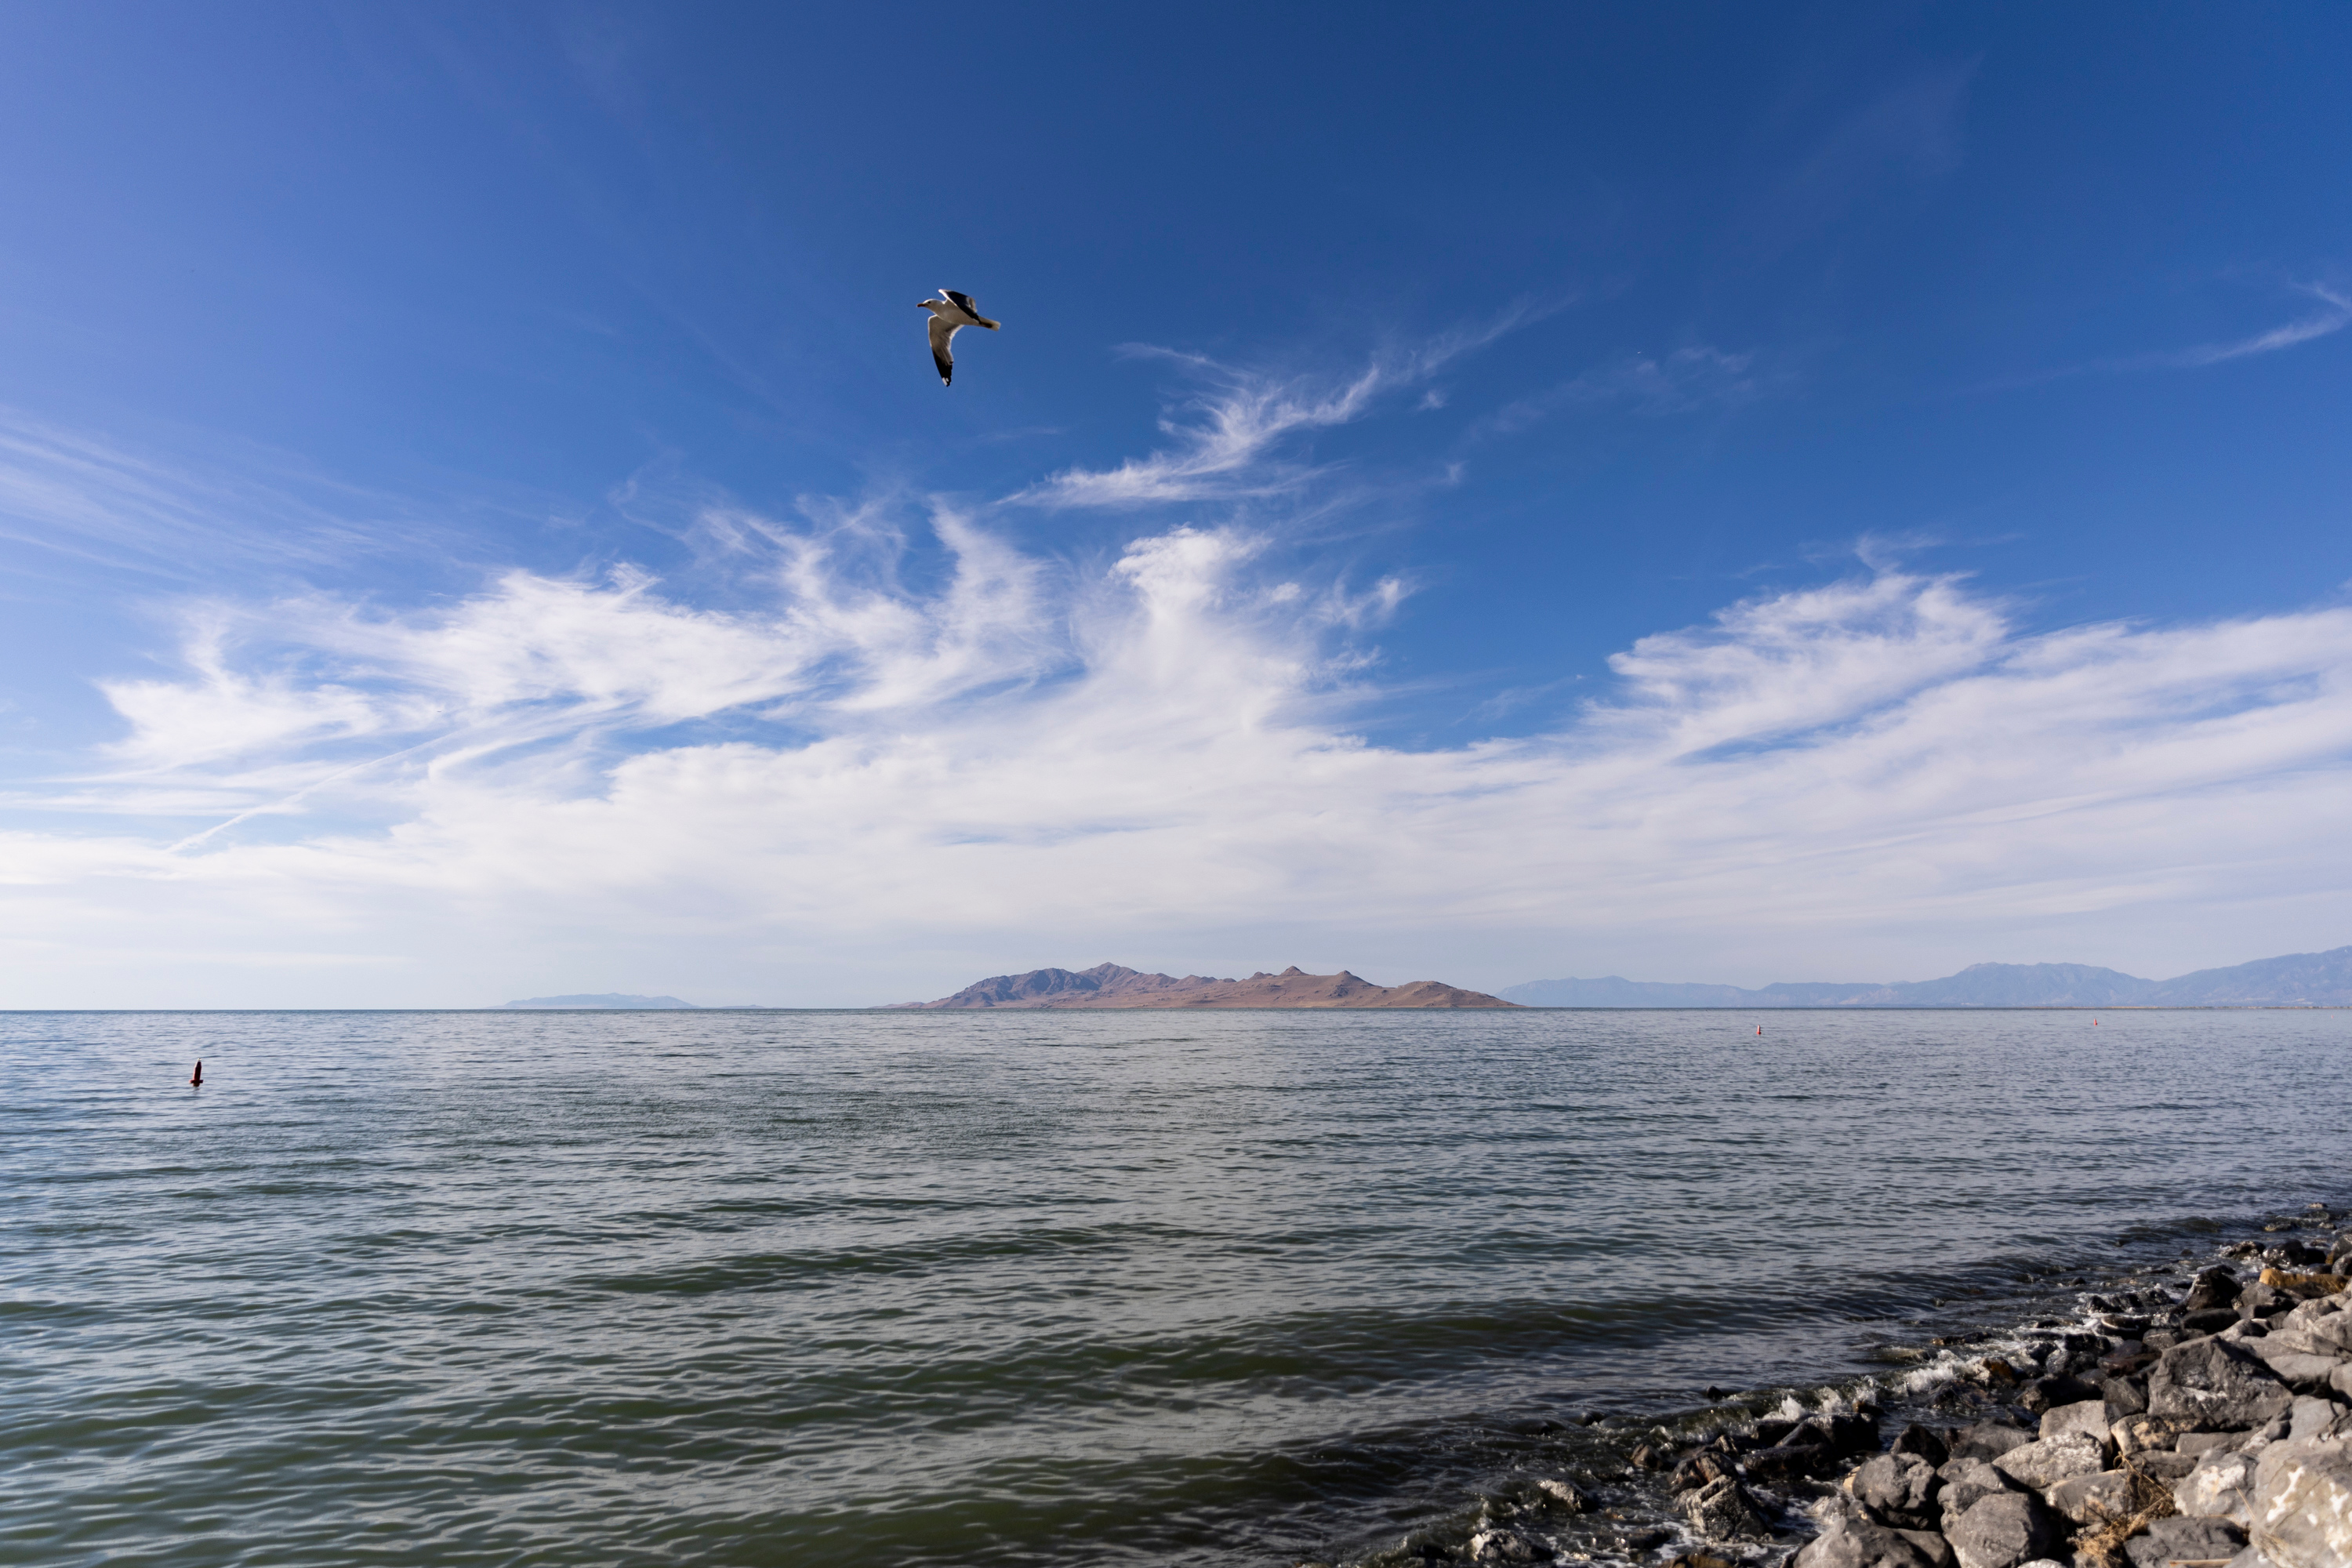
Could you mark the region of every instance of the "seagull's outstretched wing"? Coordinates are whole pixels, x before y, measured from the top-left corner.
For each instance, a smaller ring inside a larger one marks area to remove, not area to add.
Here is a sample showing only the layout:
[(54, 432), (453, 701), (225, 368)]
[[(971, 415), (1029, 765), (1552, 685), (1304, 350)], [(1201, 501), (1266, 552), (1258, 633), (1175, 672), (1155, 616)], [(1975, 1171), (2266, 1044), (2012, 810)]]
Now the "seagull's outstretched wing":
[(940, 315), (933, 314), (929, 322), (929, 338), (935, 363), (945, 386), (951, 384), (953, 363), (950, 342), (957, 331), (961, 330), (960, 324), (951, 324)]
[(998, 329), (1001, 324), (980, 314), (973, 298), (959, 291), (941, 289), (940, 292), (943, 298), (970, 318), (971, 322), (994, 330)]

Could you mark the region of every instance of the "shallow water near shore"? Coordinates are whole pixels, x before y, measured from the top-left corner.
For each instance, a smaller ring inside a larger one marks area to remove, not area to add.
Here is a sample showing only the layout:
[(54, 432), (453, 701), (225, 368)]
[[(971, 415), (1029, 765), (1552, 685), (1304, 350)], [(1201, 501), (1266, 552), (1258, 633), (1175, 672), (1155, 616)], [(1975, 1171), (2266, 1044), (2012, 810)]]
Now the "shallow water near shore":
[(1811, 1388), (1875, 1370), (1931, 1335), (2049, 1309), (2081, 1279), (2179, 1255), (2276, 1212), (2352, 1196), (2351, 1013), (1814, 1013), (1738, 1014), (0, 1014), (4, 1562), (163, 1563), (1268, 1564), (1360, 1558), (1460, 1513), (1480, 1490), (1591, 1461), (1587, 1412), (1663, 1418), (1706, 1406), (1702, 1389)]

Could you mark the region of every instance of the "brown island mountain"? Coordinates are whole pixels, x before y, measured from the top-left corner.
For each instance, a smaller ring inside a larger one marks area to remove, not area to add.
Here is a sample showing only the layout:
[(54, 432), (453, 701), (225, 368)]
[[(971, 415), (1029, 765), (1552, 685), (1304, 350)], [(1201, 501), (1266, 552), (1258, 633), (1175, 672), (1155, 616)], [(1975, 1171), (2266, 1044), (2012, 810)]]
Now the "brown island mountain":
[(1276, 974), (1261, 972), (1244, 980), (1145, 973), (1108, 962), (1082, 972), (1048, 967), (1021, 974), (990, 977), (938, 1001), (896, 1005), (904, 1008), (932, 1010), (987, 1008), (1045, 1009), (1255, 1008), (1385, 1009), (1515, 1008), (1517, 1004), (1430, 980), (1383, 988), (1345, 971), (1328, 975), (1307, 974), (1295, 966)]

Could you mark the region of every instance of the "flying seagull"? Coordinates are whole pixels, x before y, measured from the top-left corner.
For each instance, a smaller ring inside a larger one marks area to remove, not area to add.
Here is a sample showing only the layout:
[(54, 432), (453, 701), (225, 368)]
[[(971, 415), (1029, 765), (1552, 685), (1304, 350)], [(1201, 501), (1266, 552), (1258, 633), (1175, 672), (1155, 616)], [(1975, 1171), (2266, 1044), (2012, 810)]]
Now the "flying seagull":
[(919, 306), (933, 313), (929, 331), (930, 348), (944, 386), (951, 384), (953, 362), (950, 345), (953, 335), (964, 327), (975, 325), (998, 331), (1002, 323), (981, 316), (971, 297), (958, 291), (940, 289), (940, 300), (921, 301)]

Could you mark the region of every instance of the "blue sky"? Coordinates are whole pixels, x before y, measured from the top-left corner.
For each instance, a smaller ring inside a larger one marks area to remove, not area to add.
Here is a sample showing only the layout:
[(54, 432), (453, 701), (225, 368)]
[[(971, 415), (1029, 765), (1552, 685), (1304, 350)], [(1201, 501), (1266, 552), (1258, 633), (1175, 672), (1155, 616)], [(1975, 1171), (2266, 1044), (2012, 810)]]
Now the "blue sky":
[[(1237, 973), (1288, 963), (1488, 986), (1570, 973), (1736, 981), (1924, 978), (1979, 959), (2088, 961), (2154, 974), (2345, 942), (2352, 487), (2352, 121), (2340, 105), (2352, 19), (2325, 7), (1618, 7), (784, 10), (737, 5), (17, 5), (0, 23), (0, 923), (13, 1005), (462, 1005), (574, 989), (822, 1005), (933, 995), (983, 973), (1060, 962)], [(962, 335), (952, 390), (929, 373), (916, 302), (941, 285), (970, 291), (1006, 330)]]

